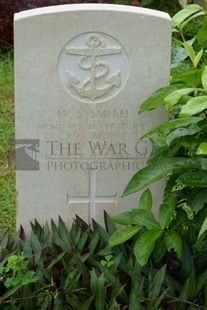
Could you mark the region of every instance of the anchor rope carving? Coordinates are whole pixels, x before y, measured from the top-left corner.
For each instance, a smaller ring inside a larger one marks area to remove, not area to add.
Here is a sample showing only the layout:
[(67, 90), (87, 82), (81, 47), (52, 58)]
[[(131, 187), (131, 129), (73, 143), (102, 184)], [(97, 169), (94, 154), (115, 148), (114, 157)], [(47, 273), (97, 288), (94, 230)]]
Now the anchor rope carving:
[(67, 78), (67, 84), (68, 88), (72, 87), (75, 91), (79, 93), (81, 97), (86, 97), (91, 99), (95, 99), (102, 96), (111, 89), (120, 85), (121, 78), (119, 70), (113, 74), (109, 75), (110, 69), (109, 64), (105, 61), (97, 61), (96, 58), (101, 56), (121, 54), (123, 48), (117, 47), (106, 47), (106, 43), (102, 37), (96, 34), (91, 34), (86, 42), (87, 47), (80, 48), (80, 47), (65, 47), (65, 53), (80, 56), (77, 61), (77, 65), (80, 69), (85, 71), (89, 71), (89, 77), (85, 79), (82, 83), (77, 79), (77, 77), (70, 73), (69, 70), (66, 70)]
[[(80, 69), (90, 71), (94, 67), (94, 68), (102, 67), (105, 69), (100, 73), (95, 72), (97, 73), (94, 76), (95, 79), (100, 79), (104, 77), (106, 77), (110, 70), (109, 65), (105, 62), (98, 62), (93, 65), (95, 66), (92, 66), (91, 62), (89, 65), (84, 64), (85, 61), (88, 60), (90, 61), (90, 56), (81, 56), (78, 60), (78, 62), (77, 62)], [(84, 81), (81, 88), (86, 89), (87, 85), (91, 83), (92, 81), (91, 77), (90, 77)]]

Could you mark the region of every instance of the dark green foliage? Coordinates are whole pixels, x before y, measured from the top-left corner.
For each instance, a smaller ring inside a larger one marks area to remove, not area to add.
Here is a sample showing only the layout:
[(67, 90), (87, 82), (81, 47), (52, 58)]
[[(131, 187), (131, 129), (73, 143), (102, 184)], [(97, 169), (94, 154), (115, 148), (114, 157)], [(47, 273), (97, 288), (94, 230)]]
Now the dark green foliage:
[[(141, 0), (141, 6), (143, 6), (149, 8), (158, 10), (163, 11), (170, 13), (171, 16), (181, 9), (181, 6), (179, 1), (177, 0)], [(192, 1), (188, 1), (189, 4)]]
[[(112, 220), (125, 226), (122, 230), (116, 230), (109, 239), (109, 245), (112, 247), (125, 244), (130, 241), (137, 261), (140, 268), (142, 277), (147, 273), (155, 282), (154, 273), (159, 270), (156, 277), (161, 281), (160, 287), (157, 281), (154, 289), (161, 287), (162, 294), (155, 300), (151, 301), (150, 308), (142, 308), (145, 309), (154, 309), (156, 303), (160, 299), (159, 309), (176, 309), (180, 310), (201, 309), (207, 309), (206, 277), (207, 275), (207, 248), (206, 244), (207, 238), (206, 232), (207, 226), (207, 221), (202, 222), (207, 212), (204, 208), (201, 212), (194, 212), (183, 203), (178, 205), (176, 194), (167, 195), (160, 207), (158, 218), (156, 220), (151, 211), (152, 204), (150, 191), (147, 189), (141, 196), (139, 208), (118, 215), (112, 218)], [(195, 205), (200, 201), (204, 204), (206, 200), (206, 194), (204, 200), (204, 191), (201, 191)], [(195, 189), (193, 197), (197, 197)], [(144, 301), (147, 296), (143, 296)], [(149, 292), (151, 293), (151, 286)]]
[[(130, 248), (130, 243), (116, 247), (112, 249), (108, 247), (109, 236), (116, 230), (105, 213), (106, 230), (94, 221), (93, 229), (79, 218), (77, 217), (70, 231), (66, 227), (61, 217), (57, 226), (52, 220), (51, 227), (47, 225), (41, 227), (38, 222), (31, 224), (31, 235), (26, 236), (22, 227), (16, 236), (1, 232), (0, 237), (0, 309), (120, 309), (148, 309), (150, 302), (154, 305), (153, 310), (157, 309), (162, 300), (161, 296), (165, 290), (164, 280), (165, 266), (159, 270), (150, 268), (142, 271), (138, 265)], [(155, 276), (152, 284), (150, 280)]]
[[(0, 232), (0, 309), (4, 310), (11, 309), (79, 309), (110, 310), (115, 309), (166, 310), (181, 309), (179, 310), (206, 309), (207, 299), (206, 287), (207, 265), (206, 257), (207, 249), (205, 245), (198, 244), (192, 248), (192, 241), (195, 235), (192, 227), (191, 232), (192, 240), (188, 240), (189, 231), (179, 228), (183, 241), (183, 247), (181, 259), (177, 258), (173, 252), (169, 252), (160, 258), (152, 258), (143, 268), (138, 264), (132, 250), (138, 235), (122, 244), (117, 245), (112, 248), (108, 247), (109, 237), (117, 231), (105, 213), (106, 230), (93, 221), (93, 229), (79, 218), (76, 218), (70, 232), (60, 217), (58, 226), (52, 220), (50, 228), (48, 224), (42, 227), (38, 222), (31, 224), (31, 234), (26, 236), (22, 227), (16, 236), (12, 235), (7, 232)], [(174, 218), (170, 225), (177, 227), (177, 222)], [(155, 246), (160, 249), (163, 241), (161, 240)], [(141, 253), (143, 249), (139, 247), (136, 251)], [(159, 254), (158, 249), (154, 253)]]
[[(118, 215), (111, 219), (125, 227), (121, 231), (117, 231), (110, 237), (109, 245), (113, 246), (125, 243), (131, 240), (137, 262), (143, 269), (153, 266), (153, 270), (161, 268), (166, 264), (166, 274), (157, 276), (167, 287), (167, 291), (163, 293), (160, 309), (180, 310), (207, 309), (207, 249), (206, 245), (207, 237), (207, 146), (206, 138), (207, 128), (207, 79), (206, 36), (206, 23), (207, 11), (198, 5), (193, 4), (187, 6), (173, 17), (173, 56), (171, 85), (158, 90), (140, 106), (139, 114), (151, 110), (162, 104), (169, 113), (170, 117), (169, 121), (153, 129), (144, 135), (152, 142), (153, 150), (146, 167), (138, 171), (129, 182), (123, 194), (125, 196), (145, 188), (164, 177), (167, 179), (163, 202), (159, 209), (159, 216), (155, 219), (151, 210), (153, 205), (149, 189), (145, 190), (140, 199), (139, 208)], [(185, 30), (193, 19), (197, 24), (195, 37), (188, 40)], [(151, 304), (149, 309), (154, 309)]]

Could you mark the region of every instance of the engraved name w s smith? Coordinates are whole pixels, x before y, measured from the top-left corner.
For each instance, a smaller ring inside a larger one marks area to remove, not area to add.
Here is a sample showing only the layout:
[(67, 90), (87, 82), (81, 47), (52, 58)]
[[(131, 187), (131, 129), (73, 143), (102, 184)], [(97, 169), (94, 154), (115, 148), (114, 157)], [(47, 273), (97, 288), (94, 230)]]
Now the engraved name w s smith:
[[(94, 110), (90, 110), (87, 115), (89, 119), (99, 119), (97, 120), (104, 119), (102, 120), (111, 119), (115, 120), (118, 119), (124, 119), (128, 120), (129, 114), (128, 110), (120, 109), (121, 110), (111, 109), (106, 109), (102, 110), (100, 109), (96, 109)], [(79, 118), (86, 119), (86, 112), (82, 110), (79, 110), (75, 112), (71, 112), (71, 110), (58, 110), (58, 118), (61, 119), (66, 119), (70, 120), (75, 117)]]

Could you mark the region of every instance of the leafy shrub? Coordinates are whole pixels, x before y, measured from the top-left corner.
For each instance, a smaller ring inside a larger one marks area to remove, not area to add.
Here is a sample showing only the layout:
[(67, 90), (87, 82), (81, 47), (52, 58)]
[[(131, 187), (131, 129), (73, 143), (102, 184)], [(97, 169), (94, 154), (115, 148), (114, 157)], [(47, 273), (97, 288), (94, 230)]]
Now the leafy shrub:
[[(201, 221), (205, 218), (205, 208), (207, 200), (206, 192), (207, 182), (206, 172), (207, 166), (207, 145), (206, 141), (207, 121), (206, 117), (207, 103), (207, 98), (206, 94), (207, 88), (207, 57), (206, 53), (207, 25), (206, 23), (207, 13), (204, 9), (197, 5), (189, 5), (183, 10), (176, 14), (173, 19), (174, 32), (180, 35), (180, 39), (174, 37), (174, 62), (172, 65), (172, 72), (171, 85), (158, 90), (155, 94), (144, 102), (140, 108), (140, 113), (156, 108), (159, 104), (163, 103), (166, 110), (171, 114), (171, 119), (166, 123), (152, 129), (149, 133), (145, 134), (153, 144), (153, 150), (148, 162), (147, 166), (135, 174), (125, 190), (124, 196), (142, 189), (165, 176), (169, 178), (165, 191), (165, 196), (175, 195), (177, 200), (176, 206), (184, 210), (188, 216), (197, 216), (199, 212), (204, 212)], [(197, 37), (187, 42), (184, 37), (183, 30), (184, 27), (192, 18), (203, 16), (203, 22), (198, 30)], [(145, 175), (144, 182), (142, 176)]]
[(132, 244), (133, 252), (139, 265), (144, 270), (150, 266), (154, 269), (165, 268), (166, 264), (166, 271), (163, 275), (163, 279), (162, 288), (167, 287), (162, 296), (162, 300), (160, 303), (161, 309), (167, 309), (168, 302), (173, 307), (168, 309), (206, 309), (207, 303), (206, 285), (207, 267), (206, 254), (207, 256), (206, 237), (199, 240), (201, 233), (204, 234), (204, 228), (201, 228), (202, 224), (199, 216), (190, 217), (190, 214), (178, 207), (176, 208), (177, 199), (176, 194), (167, 195), (160, 207), (158, 220), (157, 220), (151, 210), (153, 204), (151, 192), (147, 189), (142, 195), (140, 199), (139, 208), (120, 214), (112, 218), (113, 221), (125, 226), (122, 230), (116, 230), (109, 239), (109, 246), (112, 247), (125, 243), (130, 239), (133, 240)]
[(142, 271), (131, 252), (130, 242), (112, 249), (108, 247), (109, 238), (116, 230), (105, 213), (106, 230), (93, 221), (93, 229), (79, 218), (77, 217), (71, 230), (68, 231), (63, 221), (59, 218), (59, 224), (55, 225), (52, 220), (50, 230), (48, 225), (42, 227), (36, 222), (31, 225), (31, 234), (26, 237), (23, 229), (15, 236), (1, 232), (0, 237), (0, 308), (5, 310), (20, 309), (95, 309), (99, 310), (110, 309), (151, 309), (158, 310), (166, 287), (163, 283), (166, 270), (165, 266), (158, 269), (148, 268)]
[[(207, 134), (207, 56), (206, 52), (207, 46), (207, 10), (197, 5), (190, 5), (173, 16), (173, 56), (171, 85), (158, 90), (140, 106), (139, 113), (154, 109), (162, 103), (171, 117), (169, 121), (153, 129), (144, 135), (152, 142), (153, 150), (146, 166), (135, 174), (124, 191), (124, 196), (128, 195), (145, 188), (165, 176), (167, 180), (163, 202), (159, 209), (159, 215), (156, 220), (151, 210), (153, 204), (151, 193), (147, 188), (140, 197), (139, 208), (116, 216), (112, 220), (125, 226), (122, 230), (114, 232), (110, 239), (109, 244), (113, 247), (133, 239), (134, 253), (137, 261), (142, 267), (152, 265), (157, 267), (166, 264), (167, 270), (163, 282), (167, 281), (168, 291), (164, 298), (169, 298), (172, 308), (180, 310), (189, 309), (207, 309), (206, 277), (207, 273), (207, 249), (206, 245), (207, 237), (207, 144), (206, 140)], [(185, 27), (194, 19), (199, 19), (196, 36), (188, 40), (185, 36)]]
[[(74, 310), (78, 309), (117, 310), (131, 309), (146, 310), (179, 310), (206, 309), (206, 283), (207, 269), (204, 249), (193, 253), (187, 244), (179, 261), (173, 253), (169, 253), (159, 260), (151, 259), (145, 266), (141, 267), (136, 260), (132, 250), (139, 234), (135, 232), (133, 238), (122, 244), (118, 244), (113, 247), (108, 247), (109, 239), (119, 232), (115, 229), (107, 215), (105, 214), (106, 230), (93, 221), (93, 229), (79, 218), (77, 217), (70, 232), (60, 217), (58, 226), (52, 220), (50, 229), (47, 224), (41, 228), (38, 222), (31, 224), (31, 235), (26, 236), (22, 228), (16, 236), (12, 235), (7, 232), (0, 232), (0, 309), (6, 310), (27, 309), (63, 309)], [(141, 255), (146, 252), (144, 246), (136, 249)], [(159, 243), (155, 252), (159, 253)]]

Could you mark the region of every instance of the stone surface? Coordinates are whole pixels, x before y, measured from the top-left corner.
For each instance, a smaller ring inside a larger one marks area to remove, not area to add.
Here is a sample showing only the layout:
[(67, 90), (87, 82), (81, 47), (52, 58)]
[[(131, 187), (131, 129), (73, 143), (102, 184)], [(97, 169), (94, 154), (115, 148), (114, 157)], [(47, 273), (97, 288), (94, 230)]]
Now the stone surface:
[[(161, 109), (146, 114), (136, 115), (140, 104), (157, 89), (169, 83), (171, 23), (167, 13), (127, 6), (100, 4), (80, 4), (49, 7), (25, 11), (15, 15), (15, 72), (16, 116), (16, 157), (17, 207), (17, 227), (21, 224), (28, 230), (30, 220), (37, 219), (41, 224), (52, 218), (56, 221), (59, 214), (70, 227), (76, 213), (89, 223), (92, 217), (103, 225), (103, 209), (112, 214), (137, 207), (139, 193), (121, 199), (121, 194), (130, 179), (138, 169), (144, 166), (150, 154), (150, 144), (144, 140), (140, 141), (141, 136), (152, 127), (166, 120), (166, 113)], [(153, 186), (155, 204), (158, 205), (162, 197), (163, 181)]]

